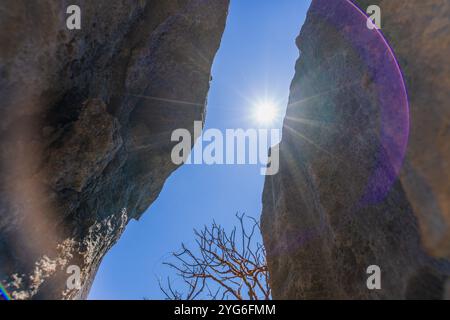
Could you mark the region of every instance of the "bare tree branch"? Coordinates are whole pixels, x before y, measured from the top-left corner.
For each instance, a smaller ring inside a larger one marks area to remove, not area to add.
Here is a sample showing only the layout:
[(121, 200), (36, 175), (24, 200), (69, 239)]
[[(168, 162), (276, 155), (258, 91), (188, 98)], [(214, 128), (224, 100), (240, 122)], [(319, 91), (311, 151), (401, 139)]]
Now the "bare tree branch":
[(244, 214), (236, 214), (239, 224), (228, 233), (214, 221), (211, 226), (204, 226), (202, 230), (194, 230), (196, 249), (192, 250), (182, 244), (179, 252), (172, 253), (173, 262), (164, 262), (164, 264), (175, 270), (177, 274), (183, 281), (185, 287), (184, 294), (172, 288), (172, 283), (168, 277), (166, 286), (159, 282), (160, 288), (168, 300), (221, 299), (234, 299), (267, 300), (271, 299), (268, 269), (266, 263), (264, 246), (260, 243), (255, 241), (255, 235), (261, 229), (257, 220)]

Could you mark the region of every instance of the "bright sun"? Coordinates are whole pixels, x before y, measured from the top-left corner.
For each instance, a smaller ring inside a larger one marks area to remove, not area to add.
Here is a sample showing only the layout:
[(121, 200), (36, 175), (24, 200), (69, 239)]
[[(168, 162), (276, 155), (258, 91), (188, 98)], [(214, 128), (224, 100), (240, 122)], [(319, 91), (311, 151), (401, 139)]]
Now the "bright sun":
[(264, 102), (255, 106), (254, 115), (254, 116), (256, 120), (259, 124), (263, 124), (265, 125), (270, 124), (276, 119), (277, 115), (277, 109), (274, 103), (270, 102)]

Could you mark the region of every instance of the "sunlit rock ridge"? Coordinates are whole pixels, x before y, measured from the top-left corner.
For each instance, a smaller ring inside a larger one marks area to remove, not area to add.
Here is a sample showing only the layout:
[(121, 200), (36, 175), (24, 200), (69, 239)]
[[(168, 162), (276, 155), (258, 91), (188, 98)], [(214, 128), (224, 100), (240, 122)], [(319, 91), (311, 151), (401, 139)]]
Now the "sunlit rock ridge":
[[(274, 298), (281, 299), (385, 299), (444, 298), (450, 272), (448, 259), (450, 255), (450, 169), (450, 133), (449, 129), (450, 73), (448, 59), (450, 48), (450, 3), (446, 0), (392, 0), (379, 1), (313, 0), (305, 23), (297, 40), (300, 54), (291, 88), (290, 100), (283, 128), (283, 137), (280, 147), (280, 174), (266, 177), (263, 199), (262, 230), (266, 248)], [(381, 7), (381, 32), (369, 29), (362, 13), (370, 4)], [(377, 265), (381, 270), (381, 290), (370, 290), (367, 286), (367, 267)], [(391, 46), (405, 78), (406, 88), (402, 87), (401, 75), (387, 43)]]
[[(147, 0), (45, 1), (8, 0), (0, 2), (0, 171), (0, 280), (13, 299), (69, 299), (86, 298), (99, 265), (104, 255), (118, 239), (130, 219), (138, 219), (157, 197), (166, 179), (176, 168), (170, 160), (170, 133), (177, 128), (192, 128), (195, 120), (203, 122), (212, 62), (221, 40), (228, 9), (228, 0)], [(79, 5), (82, 14), (81, 30), (69, 30), (66, 26), (66, 10), (69, 5)], [(67, 286), (68, 266), (78, 266), (81, 271), (81, 287)]]

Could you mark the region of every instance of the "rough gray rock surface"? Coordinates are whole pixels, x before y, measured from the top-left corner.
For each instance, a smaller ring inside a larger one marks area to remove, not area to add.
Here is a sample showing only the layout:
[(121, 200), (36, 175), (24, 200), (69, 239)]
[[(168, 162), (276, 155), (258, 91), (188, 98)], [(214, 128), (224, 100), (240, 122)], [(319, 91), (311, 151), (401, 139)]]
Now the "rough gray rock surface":
[[(177, 167), (170, 161), (170, 133), (177, 128), (193, 129), (194, 120), (203, 120), (210, 79), (210, 68), (222, 36), (228, 9), (228, 0), (102, 0), (46, 1), (8, 0), (0, 2), (0, 280), (14, 299), (63, 299), (85, 298), (103, 256), (117, 240), (130, 219), (137, 219), (157, 197), (166, 179)], [(66, 29), (66, 8), (74, 3), (82, 9), (82, 30)], [(82, 273), (82, 288), (70, 290), (66, 287), (68, 265), (79, 265)]]
[[(305, 23), (297, 41), (301, 55), (296, 66), (280, 147), (280, 173), (266, 178), (263, 199), (262, 230), (271, 278), (273, 297), (279, 299), (374, 299), (445, 298), (446, 282), (450, 274), (449, 253), (449, 142), (449, 69), (448, 58), (450, 35), (450, 3), (445, 0), (354, 1), (363, 8), (376, 3), (382, 8), (382, 30), (393, 47), (405, 75), (410, 105), (410, 123), (409, 142), (405, 160), (401, 151), (404, 145), (401, 135), (407, 133), (406, 123), (391, 121), (386, 130), (386, 114), (395, 118), (403, 106), (394, 102), (402, 95), (398, 82), (390, 82), (383, 66), (390, 51), (371, 38), (364, 19), (348, 16), (343, 10), (349, 3), (344, 0), (313, 0)], [(368, 290), (366, 268), (377, 264), (381, 269), (381, 290)], [(388, 113), (381, 112), (383, 103), (388, 106)], [(368, 188), (373, 175), (377, 183)], [(400, 173), (399, 163), (405, 164)]]
[[(445, 0), (433, 1), (385, 1), (380, 3), (384, 13), (384, 18), (387, 28), (385, 32), (397, 55), (406, 78), (410, 102), (410, 114), (411, 126), (408, 152), (401, 178), (401, 182), (419, 222), (423, 243), (428, 252), (436, 256), (450, 258), (450, 95), (450, 66), (448, 52), (450, 52), (450, 2)], [(412, 12), (416, 14), (400, 14), (400, 12)]]

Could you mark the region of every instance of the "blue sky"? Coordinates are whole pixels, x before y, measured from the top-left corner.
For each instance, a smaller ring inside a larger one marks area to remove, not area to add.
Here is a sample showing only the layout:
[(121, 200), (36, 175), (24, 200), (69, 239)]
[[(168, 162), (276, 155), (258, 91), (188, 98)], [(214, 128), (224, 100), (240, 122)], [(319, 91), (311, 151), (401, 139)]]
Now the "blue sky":
[[(92, 288), (89, 299), (164, 299), (158, 287), (158, 278), (173, 276), (173, 272), (161, 263), (170, 257), (170, 252), (178, 250), (182, 242), (188, 245), (194, 241), (192, 230), (215, 221), (230, 230), (236, 222), (235, 212), (243, 212), (259, 219), (261, 211), (261, 197), (264, 179), (260, 174), (260, 165), (184, 165), (169, 177), (160, 195), (139, 221), (131, 221), (121, 238), (103, 260)], [(208, 98), (206, 128), (230, 129), (237, 128), (251, 128), (258, 125), (252, 115), (253, 102), (265, 97), (276, 102), (281, 110), (279, 121), (274, 126), (279, 128), (287, 102), (290, 83), (294, 73), (294, 66), (298, 56), (295, 40), (303, 23), (311, 0), (232, 0), (226, 28), (219, 51), (214, 62), (212, 73), (213, 79)]]

